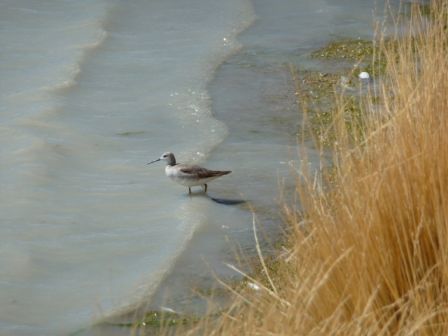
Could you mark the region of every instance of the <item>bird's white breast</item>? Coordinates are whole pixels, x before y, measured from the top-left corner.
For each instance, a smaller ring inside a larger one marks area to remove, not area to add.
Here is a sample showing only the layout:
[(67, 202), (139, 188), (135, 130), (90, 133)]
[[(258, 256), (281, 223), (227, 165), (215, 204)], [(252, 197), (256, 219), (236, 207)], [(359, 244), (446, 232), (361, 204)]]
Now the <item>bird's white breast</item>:
[(188, 174), (183, 173), (178, 167), (174, 166), (166, 166), (165, 171), (166, 176), (168, 177), (177, 183), (178, 183), (185, 186), (193, 186), (200, 185), (197, 180), (193, 178)]

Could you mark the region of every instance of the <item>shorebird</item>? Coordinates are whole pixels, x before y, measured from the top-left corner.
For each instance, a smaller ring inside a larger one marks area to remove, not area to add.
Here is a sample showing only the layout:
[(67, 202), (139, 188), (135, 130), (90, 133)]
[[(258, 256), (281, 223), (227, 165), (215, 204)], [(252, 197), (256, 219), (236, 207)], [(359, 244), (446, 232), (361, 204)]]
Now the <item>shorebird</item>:
[(209, 170), (205, 168), (195, 165), (191, 165), (176, 163), (176, 160), (174, 154), (170, 152), (166, 152), (161, 155), (161, 157), (148, 163), (148, 165), (162, 160), (166, 161), (165, 174), (174, 181), (182, 185), (187, 186), (190, 194), (191, 194), (191, 186), (204, 186), (204, 191), (207, 192), (207, 183), (221, 176), (231, 173), (231, 171), (221, 171)]

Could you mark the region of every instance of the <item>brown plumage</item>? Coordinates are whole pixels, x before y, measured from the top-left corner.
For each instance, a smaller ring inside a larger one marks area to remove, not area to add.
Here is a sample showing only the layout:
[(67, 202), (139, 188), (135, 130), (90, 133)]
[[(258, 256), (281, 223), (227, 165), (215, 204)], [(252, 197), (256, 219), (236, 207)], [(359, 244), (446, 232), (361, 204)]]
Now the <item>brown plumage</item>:
[(209, 170), (205, 168), (196, 165), (190, 166), (179, 164), (180, 171), (186, 174), (188, 174), (199, 179), (214, 177), (217, 177), (229, 174), (232, 171), (221, 171)]

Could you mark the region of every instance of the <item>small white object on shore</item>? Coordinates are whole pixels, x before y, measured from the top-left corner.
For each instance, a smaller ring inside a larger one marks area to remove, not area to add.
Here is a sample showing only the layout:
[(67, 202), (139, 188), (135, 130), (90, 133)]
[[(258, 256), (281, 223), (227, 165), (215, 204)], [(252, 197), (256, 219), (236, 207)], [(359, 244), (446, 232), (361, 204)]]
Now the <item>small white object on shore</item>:
[(249, 288), (250, 288), (257, 291), (261, 289), (259, 285), (255, 283), (251, 282), (248, 282), (247, 284)]
[(161, 306), (160, 309), (162, 312), (166, 312), (176, 314), (177, 312), (175, 310), (165, 306)]
[(365, 80), (370, 79), (370, 76), (368, 72), (361, 72), (361, 74), (360, 72), (358, 76), (359, 78), (360, 79)]

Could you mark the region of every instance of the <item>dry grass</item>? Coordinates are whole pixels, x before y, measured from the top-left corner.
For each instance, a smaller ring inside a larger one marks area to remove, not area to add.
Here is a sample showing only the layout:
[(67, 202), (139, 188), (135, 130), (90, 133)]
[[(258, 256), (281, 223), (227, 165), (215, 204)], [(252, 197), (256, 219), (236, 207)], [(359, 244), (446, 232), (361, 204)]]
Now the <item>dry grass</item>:
[[(287, 218), (290, 224), (289, 249), (279, 262), (276, 273), (260, 281), (261, 289), (238, 292), (234, 305), (219, 318), (201, 322), (194, 330), (184, 331), (185, 334), (226, 335), (448, 335), (448, 40), (448, 10), (442, 1), (433, 12), (435, 16), (431, 26), (409, 38), (402, 39), (397, 47), (383, 51), (388, 60), (387, 79), (380, 91), (371, 96), (381, 96), (381, 109), (365, 102), (365, 134), (355, 139), (349, 135), (344, 121), (334, 124), (338, 134), (331, 181), (318, 181), (305, 173), (297, 179), (297, 190), (302, 206), (302, 212), (287, 207)], [(417, 12), (413, 17), (412, 28), (419, 27), (422, 20)]]

